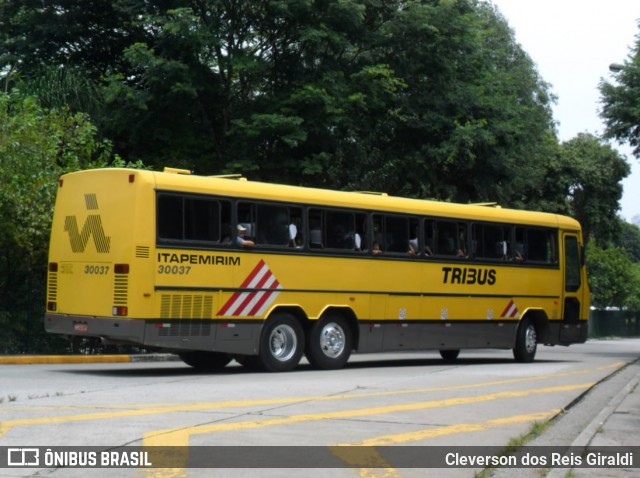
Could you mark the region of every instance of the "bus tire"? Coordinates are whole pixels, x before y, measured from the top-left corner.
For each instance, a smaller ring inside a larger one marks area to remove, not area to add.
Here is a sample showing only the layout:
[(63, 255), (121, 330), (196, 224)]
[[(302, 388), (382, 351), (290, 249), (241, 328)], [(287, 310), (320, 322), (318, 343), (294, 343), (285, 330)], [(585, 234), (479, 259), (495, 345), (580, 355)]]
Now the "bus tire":
[(459, 355), (460, 351), (459, 349), (442, 349), (439, 351), (443, 360), (447, 362), (452, 362), (456, 361)]
[(293, 316), (287, 313), (275, 313), (266, 323), (261, 332), (258, 360), (261, 368), (266, 371), (271, 372), (283, 372), (290, 371), (296, 368), (304, 352), (304, 333), (301, 325)]
[(535, 327), (532, 321), (528, 319), (523, 319), (520, 323), (517, 332), (515, 345), (513, 349), (513, 354), (516, 361), (522, 363), (529, 363), (534, 360), (537, 348), (537, 336)]
[(233, 359), (228, 354), (216, 352), (194, 351), (189, 352), (178, 353), (181, 360), (186, 364), (196, 369), (204, 371), (217, 371), (222, 369)]
[(306, 356), (313, 367), (325, 370), (333, 370), (342, 368), (346, 363), (351, 355), (352, 347), (352, 333), (348, 323), (342, 316), (336, 315), (329, 315), (316, 321), (310, 329), (307, 347)]

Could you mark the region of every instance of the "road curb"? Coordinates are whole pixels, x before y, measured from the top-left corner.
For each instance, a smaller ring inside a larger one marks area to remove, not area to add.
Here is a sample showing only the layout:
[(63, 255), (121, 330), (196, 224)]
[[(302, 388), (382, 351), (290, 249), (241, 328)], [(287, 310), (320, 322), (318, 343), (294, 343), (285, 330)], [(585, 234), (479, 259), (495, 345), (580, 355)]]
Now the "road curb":
[[(570, 446), (573, 447), (585, 448), (589, 445), (597, 434), (601, 432), (602, 428), (607, 422), (612, 415), (637, 386), (640, 381), (640, 376), (635, 376), (624, 386), (620, 390), (594, 418), (575, 439)], [(558, 467), (552, 469), (544, 478), (564, 478), (571, 472), (572, 468), (568, 467)]]
[(0, 356), (0, 365), (11, 365), (42, 364), (105, 363), (151, 362), (156, 361), (170, 361), (179, 360), (178, 357), (172, 354), (138, 354), (134, 355), (126, 354), (111, 354), (107, 355), (30, 355)]

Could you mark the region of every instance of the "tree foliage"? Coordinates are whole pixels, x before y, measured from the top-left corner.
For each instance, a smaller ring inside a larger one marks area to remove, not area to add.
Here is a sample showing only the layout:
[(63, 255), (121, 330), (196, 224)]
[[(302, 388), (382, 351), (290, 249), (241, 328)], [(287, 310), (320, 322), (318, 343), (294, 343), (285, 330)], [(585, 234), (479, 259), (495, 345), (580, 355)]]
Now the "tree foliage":
[(110, 144), (96, 139), (96, 129), (82, 113), (73, 114), (66, 110), (43, 110), (36, 99), (14, 90), (8, 94), (0, 93), (0, 167), (4, 177), (0, 184), (0, 291), (0, 326), (4, 332), (0, 337), (0, 350), (16, 352), (35, 345), (25, 342), (42, 339), (42, 327), (33, 327), (34, 317), (42, 318), (49, 234), (58, 177), (63, 173), (92, 166), (104, 165), (110, 158)]
[(625, 249), (631, 261), (635, 263), (640, 263), (640, 227), (634, 224), (619, 220), (619, 230), (622, 232), (612, 240), (613, 244)]
[[(544, 205), (543, 186), (548, 158), (556, 153), (549, 90), (503, 18), (491, 4), (474, 0), (429, 1), (307, 0), (258, 2), (246, 0), (155, 1), (93, 0), (95, 8), (84, 16), (74, 2), (58, 0), (29, 14), (23, 13), (32, 0), (16, 0), (8, 11), (14, 39), (19, 34), (24, 41), (6, 43), (24, 82), (32, 87), (54, 66), (92, 81), (101, 93), (88, 95), (99, 100), (100, 110), (93, 104), (92, 117), (122, 157), (158, 166), (171, 165), (188, 167), (202, 173), (242, 172), (256, 179), (341, 188), (383, 190), (390, 193), (462, 201), (496, 200), (508, 206)], [(48, 31), (46, 46), (41, 32)], [(95, 88), (85, 84), (84, 92)]]
[(591, 304), (597, 308), (603, 308), (611, 306), (618, 307), (637, 306), (638, 302), (640, 285), (637, 265), (631, 263), (625, 249), (618, 247), (602, 248), (593, 241), (587, 247), (588, 268), (590, 273)]
[(637, 35), (635, 45), (620, 70), (615, 72), (616, 83), (601, 81), (600, 85), (601, 101), (602, 105), (601, 114), (606, 126), (606, 136), (622, 142), (628, 141), (633, 148), (633, 153), (636, 158), (640, 158), (640, 35)]
[(593, 135), (586, 133), (582, 133), (561, 145), (561, 160), (564, 170), (557, 180), (564, 182), (570, 207), (570, 212), (582, 225), (584, 234), (587, 240), (594, 236), (604, 243), (620, 233), (617, 213), (623, 190), (621, 181), (630, 174), (630, 166), (622, 155)]

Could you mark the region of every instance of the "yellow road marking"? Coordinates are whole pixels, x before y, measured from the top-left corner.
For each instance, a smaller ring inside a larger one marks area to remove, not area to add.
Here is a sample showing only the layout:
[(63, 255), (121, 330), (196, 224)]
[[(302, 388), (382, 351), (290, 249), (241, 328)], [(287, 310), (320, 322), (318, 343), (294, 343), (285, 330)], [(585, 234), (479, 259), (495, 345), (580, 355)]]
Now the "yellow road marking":
[[(364, 462), (380, 468), (360, 468), (360, 476), (364, 478), (376, 477), (399, 478), (398, 472), (371, 446), (395, 445), (405, 442), (430, 439), (455, 434), (475, 432), (497, 427), (548, 419), (560, 413), (562, 409), (552, 409), (547, 411), (499, 418), (477, 423), (467, 423), (451, 425), (417, 431), (371, 438), (355, 444), (342, 444), (329, 447), (333, 454), (349, 466), (356, 466)], [(182, 478), (187, 476), (187, 468), (189, 449), (184, 443), (175, 443), (169, 444), (159, 440), (149, 439), (145, 436), (142, 446), (163, 446), (174, 447), (175, 453), (169, 456), (162, 456), (162, 467), (171, 464), (175, 468), (159, 468), (152, 470), (144, 470), (147, 477), (160, 478)], [(302, 415), (295, 417), (290, 417), (293, 421), (288, 420), (287, 418), (252, 422), (243, 422), (239, 424), (223, 424), (200, 427), (193, 429), (179, 430), (187, 436), (206, 433), (271, 426), (280, 424), (284, 422), (295, 423), (328, 417), (342, 412)], [(567, 387), (550, 387), (546, 389), (540, 389), (528, 394), (523, 392), (522, 396), (540, 393), (551, 393)], [(393, 407), (379, 407), (371, 410), (379, 410), (383, 408), (397, 408)], [(246, 425), (235, 429), (233, 425)], [(433, 408), (437, 405), (432, 405), (423, 408)]]
[(478, 403), (502, 399), (518, 398), (527, 396), (586, 389), (593, 386), (595, 382), (549, 387), (537, 389), (499, 392), (471, 397), (460, 397), (403, 404), (308, 414), (293, 415), (287, 417), (228, 423), (218, 423), (193, 427), (171, 428), (144, 433), (143, 446), (189, 446), (189, 437), (196, 435), (227, 431), (245, 430), (280, 425), (284, 425), (314, 421), (352, 418), (400, 412), (412, 411), (461, 405)]
[[(402, 476), (372, 447), (379, 446), (388, 446), (415, 441), (424, 440), (455, 434), (476, 432), (498, 427), (537, 421), (545, 421), (560, 413), (562, 409), (553, 409), (547, 411), (499, 418), (477, 423), (464, 423), (404, 433), (387, 435), (368, 439), (357, 443), (342, 444), (330, 447), (333, 454), (349, 466), (356, 466), (361, 463), (366, 462), (376, 466), (378, 468), (361, 468), (359, 472), (360, 478), (398, 478)], [(358, 447), (354, 451), (353, 447)]]
[[(251, 400), (242, 400), (218, 402), (206, 402), (174, 405), (158, 404), (151, 407), (146, 403), (142, 409), (124, 410), (51, 417), (45, 417), (9, 420), (0, 422), (0, 438), (14, 427), (23, 426), (109, 419), (190, 411), (272, 405), (277, 405), (301, 403), (311, 401), (327, 401), (403, 395), (439, 392), (446, 391), (472, 389), (542, 380), (586, 374), (613, 368), (620, 368), (626, 364), (623, 362), (615, 362), (608, 365), (594, 368), (561, 373), (484, 382), (474, 384), (389, 391), (380, 392), (342, 394), (326, 396), (314, 396)], [(114, 406), (105, 405), (101, 408), (119, 408), (118, 404)], [(100, 408), (93, 405), (91, 408)], [(135, 407), (140, 405), (129, 405)]]
[(378, 437), (371, 438), (352, 445), (367, 446), (388, 446), (440, 437), (452, 434), (480, 431), (491, 428), (495, 428), (500, 426), (539, 420), (547, 420), (561, 412), (561, 409), (553, 409), (548, 411), (493, 419), (479, 423), (474, 423), (458, 424), (435, 428), (403, 433), (386, 435)]

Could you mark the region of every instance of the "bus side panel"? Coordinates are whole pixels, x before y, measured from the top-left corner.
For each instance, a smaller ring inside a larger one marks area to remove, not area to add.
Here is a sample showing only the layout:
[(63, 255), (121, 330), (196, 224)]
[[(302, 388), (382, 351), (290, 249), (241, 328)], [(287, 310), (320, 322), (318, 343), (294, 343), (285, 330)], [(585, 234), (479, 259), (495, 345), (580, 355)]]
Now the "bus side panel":
[[(455, 322), (442, 323), (435, 321), (406, 323), (395, 322), (372, 324), (361, 323), (359, 328), (360, 338), (360, 345), (357, 352), (366, 353), (418, 350), (461, 349), (470, 348), (492, 348), (497, 349), (512, 348), (518, 322), (495, 322), (491, 323), (475, 322)], [(477, 336), (477, 340), (469, 339)]]
[(148, 322), (145, 327), (145, 345), (150, 347), (177, 351), (194, 350), (249, 355), (257, 353), (257, 342), (262, 326), (262, 321), (224, 322), (209, 320), (170, 320), (160, 321), (154, 320)]

